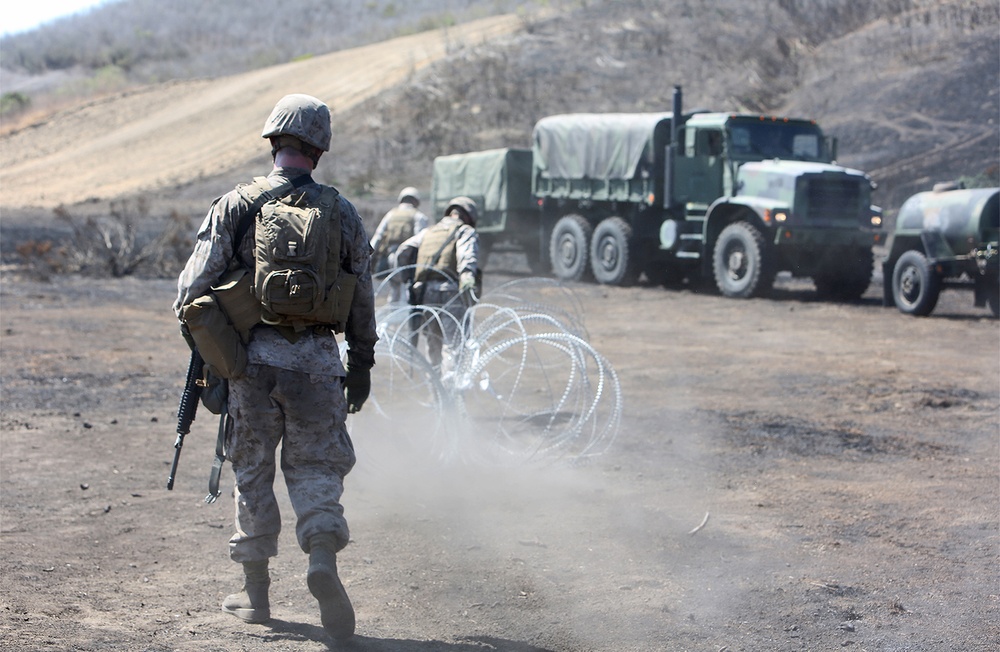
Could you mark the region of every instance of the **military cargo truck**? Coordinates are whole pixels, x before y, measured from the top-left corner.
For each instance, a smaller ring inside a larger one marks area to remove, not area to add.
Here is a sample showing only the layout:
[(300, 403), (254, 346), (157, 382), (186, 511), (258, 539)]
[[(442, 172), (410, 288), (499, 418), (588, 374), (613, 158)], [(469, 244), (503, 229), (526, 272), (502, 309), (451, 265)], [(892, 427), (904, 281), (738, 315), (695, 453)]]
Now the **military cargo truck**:
[(885, 305), (895, 305), (902, 313), (924, 317), (933, 311), (943, 288), (962, 288), (974, 290), (974, 305), (981, 307), (988, 305), (994, 317), (1000, 317), (1000, 252), (997, 245), (1000, 240), (1000, 188), (965, 189), (956, 184), (941, 184), (932, 191), (917, 193), (906, 200), (901, 206), (883, 267)]
[(713, 277), (720, 292), (729, 297), (751, 297), (767, 292), (779, 271), (812, 278), (821, 295), (856, 300), (869, 286), (873, 264), (872, 246), (881, 238), (881, 210), (871, 205), (872, 181), (862, 172), (834, 165), (835, 145), (813, 121), (745, 114), (699, 112), (683, 115), (679, 86), (670, 112), (631, 114), (574, 114), (545, 117), (534, 126), (532, 146), (439, 157), (435, 160), (432, 196), (437, 211), (455, 194), (471, 195), (480, 204), (485, 217), (479, 229), (486, 248), (509, 242), (525, 250), (533, 270), (549, 269), (561, 280), (592, 278), (603, 284), (628, 285), (644, 273), (652, 282), (668, 284)]

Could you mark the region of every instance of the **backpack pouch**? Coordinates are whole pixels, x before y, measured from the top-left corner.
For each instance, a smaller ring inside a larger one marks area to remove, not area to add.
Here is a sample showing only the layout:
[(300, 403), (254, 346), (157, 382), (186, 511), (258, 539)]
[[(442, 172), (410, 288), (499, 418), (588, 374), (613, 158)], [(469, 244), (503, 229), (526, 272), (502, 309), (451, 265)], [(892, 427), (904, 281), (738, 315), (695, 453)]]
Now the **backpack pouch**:
[(256, 235), (256, 264), (254, 293), (262, 305), (265, 324), (300, 319), (317, 322), (317, 309), (324, 300), (324, 282), (320, 275), (324, 272), (327, 252), (328, 224), (319, 209), (294, 206), (278, 201), (266, 203), (258, 219)]
[(307, 269), (291, 269), (271, 272), (260, 282), (259, 290), (260, 302), (263, 306), (265, 316), (263, 321), (268, 322), (269, 314), (287, 317), (306, 316), (312, 314), (322, 299), (323, 294), (320, 279), (316, 273)]

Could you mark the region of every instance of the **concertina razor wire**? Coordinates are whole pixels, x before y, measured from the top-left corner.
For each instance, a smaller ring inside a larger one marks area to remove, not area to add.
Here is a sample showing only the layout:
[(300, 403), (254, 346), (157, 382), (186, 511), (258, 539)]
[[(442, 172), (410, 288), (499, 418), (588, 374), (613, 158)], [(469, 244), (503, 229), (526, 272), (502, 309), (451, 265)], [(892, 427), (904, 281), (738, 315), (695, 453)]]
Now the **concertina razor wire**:
[[(408, 266), (373, 275), (378, 336), (371, 395), (364, 411), (352, 416), (352, 429), (369, 425), (390, 427), (440, 461), (497, 465), (585, 458), (605, 452), (618, 435), (623, 407), (620, 382), (611, 364), (589, 344), (580, 304), (572, 290), (554, 280), (534, 277), (510, 281), (477, 297), (471, 292), (457, 294), (444, 305), (408, 304), (406, 290), (415, 266)], [(428, 355), (427, 340), (440, 337), (442, 346), (441, 365), (433, 365)]]

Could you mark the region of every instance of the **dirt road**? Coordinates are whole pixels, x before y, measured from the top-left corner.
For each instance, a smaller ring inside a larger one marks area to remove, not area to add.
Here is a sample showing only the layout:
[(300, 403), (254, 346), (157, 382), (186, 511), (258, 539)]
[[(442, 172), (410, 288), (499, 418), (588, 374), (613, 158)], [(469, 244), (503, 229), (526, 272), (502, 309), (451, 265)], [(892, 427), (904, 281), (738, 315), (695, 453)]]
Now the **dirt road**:
[[(619, 435), (607, 453), (583, 463), (514, 468), (449, 466), (400, 453), (404, 424), (384, 429), (352, 428), (360, 459), (344, 494), (353, 540), (340, 559), (343, 578), (358, 611), (358, 635), (349, 649), (382, 652), (556, 652), (694, 650), (993, 650), (1000, 644), (998, 433), (1000, 429), (1000, 339), (997, 324), (966, 295), (947, 291), (933, 317), (915, 320), (878, 305), (875, 285), (860, 305), (813, 302), (808, 283), (781, 287), (771, 299), (736, 301), (692, 292), (576, 286), (593, 345), (615, 365), (626, 407)], [(168, 308), (174, 291), (171, 281), (57, 279), (45, 285), (6, 274), (2, 290), (3, 418), (1, 422), (0, 636), (6, 650), (324, 650), (328, 643), (304, 581), (306, 558), (294, 545), (292, 512), (285, 501), (282, 552), (273, 562), (272, 623), (249, 626), (219, 611), (220, 600), (241, 582), (239, 568), (226, 557), (233, 512), (226, 495), (215, 506), (202, 503), (214, 442), (214, 421), (204, 414), (186, 440), (176, 489), (165, 491), (186, 352)], [(488, 287), (504, 278), (487, 274)]]
[(241, 167), (262, 154), (260, 127), (277, 99), (288, 93), (307, 93), (329, 102), (335, 115), (381, 92), (452, 50), (514, 31), (522, 24), (517, 16), (507, 15), (465, 23), (460, 30), (435, 30), (218, 79), (160, 84), (73, 107), (41, 123), (4, 137), (0, 155), (0, 209), (30, 206), (48, 208), (95, 200), (107, 200), (180, 186), (195, 180)]

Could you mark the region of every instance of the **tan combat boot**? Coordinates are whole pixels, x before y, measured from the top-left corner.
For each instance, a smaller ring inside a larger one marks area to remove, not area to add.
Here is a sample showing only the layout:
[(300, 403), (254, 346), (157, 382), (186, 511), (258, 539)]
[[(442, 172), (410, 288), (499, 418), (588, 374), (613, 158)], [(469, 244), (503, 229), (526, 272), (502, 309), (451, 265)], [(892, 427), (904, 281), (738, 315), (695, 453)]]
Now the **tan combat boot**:
[(222, 604), (223, 611), (230, 613), (246, 622), (258, 624), (267, 622), (270, 618), (270, 613), (268, 592), (270, 581), (268, 570), (268, 559), (261, 561), (243, 563), (245, 578), (245, 583), (242, 592), (228, 595)]
[(337, 540), (332, 534), (320, 534), (310, 538), (310, 553), (307, 583), (311, 593), (318, 600), (323, 627), (335, 641), (343, 641), (351, 637), (355, 629), (355, 614), (348, 596), (337, 574), (336, 561)]

